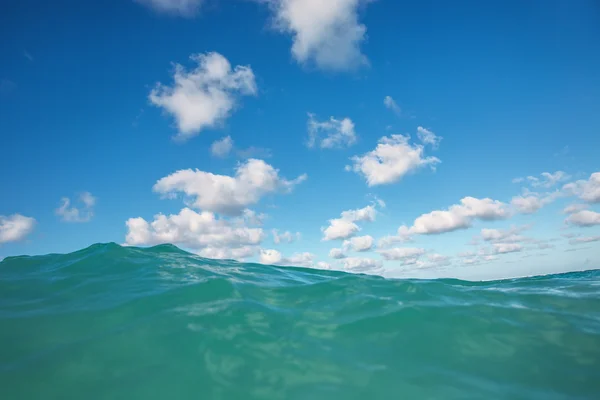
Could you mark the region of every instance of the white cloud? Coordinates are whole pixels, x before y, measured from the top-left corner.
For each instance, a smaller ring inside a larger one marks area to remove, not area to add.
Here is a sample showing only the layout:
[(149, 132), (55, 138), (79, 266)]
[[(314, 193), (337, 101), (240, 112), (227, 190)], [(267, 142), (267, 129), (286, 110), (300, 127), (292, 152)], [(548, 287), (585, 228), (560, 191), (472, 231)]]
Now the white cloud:
[(378, 242), (378, 248), (385, 248), (397, 243), (404, 243), (412, 241), (410, 229), (403, 225), (398, 228), (396, 235), (390, 235), (382, 237)]
[(197, 135), (203, 129), (216, 127), (222, 124), (230, 115), (237, 103), (238, 98), (242, 95), (255, 95), (257, 91), (254, 74), (250, 66), (236, 66), (233, 70), (227, 58), (218, 53), (213, 52), (204, 54), (196, 54), (189, 57), (199, 65), (189, 72), (179, 64), (175, 64), (174, 81), (173, 86), (167, 86), (160, 83), (152, 90), (149, 96), (150, 102), (173, 116), (178, 126), (178, 138), (185, 140)]
[(358, 22), (358, 7), (362, 4), (367, 4), (370, 0), (338, 0), (332, 1), (310, 0), (262, 0), (270, 5), (275, 17), (275, 26), (282, 32), (289, 33), (293, 36), (292, 55), (299, 63), (315, 65), (319, 68), (329, 70), (349, 70), (368, 63), (366, 57), (361, 53), (360, 46), (366, 35), (366, 27)]
[(353, 237), (343, 242), (343, 248), (347, 250), (351, 250), (357, 252), (362, 252), (370, 250), (373, 246), (374, 241), (373, 237), (368, 235), (364, 235), (366, 236)]
[(600, 241), (600, 236), (592, 236), (590, 237), (580, 237), (569, 240), (569, 244), (574, 245), (583, 243), (587, 243)]
[(391, 110), (395, 113), (399, 115), (401, 113), (401, 109), (395, 101), (391, 96), (386, 96), (384, 99), (384, 103), (385, 107)]
[(565, 221), (566, 223), (579, 226), (586, 227), (597, 225), (600, 225), (600, 213), (588, 210), (583, 210), (574, 213), (567, 217)]
[(409, 232), (419, 234), (437, 234), (470, 227), (475, 219), (486, 221), (490, 221), (509, 218), (510, 214), (505, 204), (499, 201), (488, 198), (480, 199), (469, 197), (461, 198), (461, 204), (451, 206), (448, 210), (442, 211), (435, 211), (422, 215), (415, 220)]
[(330, 269), (329, 263), (321, 262), (315, 262), (314, 258), (315, 258), (314, 254), (306, 252), (298, 253), (294, 253), (292, 256), (288, 257), (283, 256), (279, 251), (271, 249), (263, 249), (260, 254), (259, 261), (260, 263), (270, 265), (293, 266), (311, 268)]
[(584, 204), (571, 204), (563, 209), (563, 213), (566, 214), (571, 214), (584, 210), (588, 208), (588, 205)]
[(324, 235), (323, 240), (327, 240), (346, 239), (352, 236), (361, 229), (355, 222), (363, 221), (367, 221), (371, 222), (375, 220), (377, 212), (374, 205), (370, 205), (360, 209), (343, 211), (340, 218), (329, 220), (329, 226), (321, 229)]
[(128, 219), (126, 223), (127, 229), (126, 244), (135, 246), (152, 245), (167, 243), (178, 245), (193, 250), (206, 257), (225, 258), (244, 258), (255, 253), (255, 249), (262, 241), (265, 235), (261, 228), (252, 228), (241, 226), (237, 223), (220, 218), (208, 211), (198, 213), (188, 208), (184, 208), (178, 214), (168, 215), (158, 214), (154, 216), (154, 220), (150, 223), (141, 217)]
[(438, 136), (432, 131), (420, 126), (417, 129), (417, 135), (419, 139), (422, 143), (426, 145), (430, 145), (434, 148), (438, 147), (443, 137)]
[(515, 252), (519, 252), (523, 250), (523, 246), (521, 244), (515, 243), (494, 243), (493, 245), (493, 249), (495, 254), (502, 254)]
[(23, 239), (32, 232), (36, 224), (36, 220), (32, 217), (28, 217), (18, 214), (11, 214), (13, 215), (6, 216), (0, 215), (0, 244), (9, 242), (18, 241)]
[(383, 137), (379, 139), (378, 144), (375, 149), (361, 156), (355, 156), (351, 158), (353, 165), (346, 168), (364, 176), (369, 186), (394, 183), (399, 180), (408, 173), (425, 166), (429, 166), (434, 170), (436, 164), (440, 163), (439, 159), (435, 157), (423, 157), (423, 145), (409, 144), (409, 137), (401, 135), (392, 135), (389, 137)]
[(394, 260), (415, 259), (425, 254), (425, 250), (421, 248), (409, 248), (411, 247), (400, 248), (395, 248), (387, 249), (383, 250), (379, 250), (379, 253), (383, 256), (385, 260)]
[(276, 229), (272, 229), (273, 240), (275, 244), (279, 244), (283, 242), (287, 243), (291, 243), (295, 241), (296, 240), (300, 240), (301, 236), (300, 232), (296, 232), (295, 234), (289, 231), (286, 231), (280, 234), (278, 230)]
[(197, 14), (200, 7), (204, 0), (134, 0), (134, 1), (151, 8), (158, 12), (187, 17), (191, 17)]
[(211, 146), (211, 152), (214, 156), (219, 157), (226, 157), (231, 151), (233, 147), (233, 141), (230, 136), (226, 136), (219, 140), (213, 142)]
[(80, 202), (83, 203), (83, 207), (79, 208), (71, 205), (71, 200), (66, 197), (62, 197), (60, 207), (55, 210), (55, 214), (61, 217), (62, 220), (66, 222), (88, 222), (93, 218), (94, 214), (93, 208), (96, 202), (96, 198), (89, 192), (83, 192), (79, 197)]
[(340, 120), (331, 117), (326, 121), (320, 122), (316, 120), (314, 114), (308, 113), (308, 132), (309, 138), (307, 144), (311, 148), (316, 145), (324, 149), (342, 148), (352, 146), (356, 141), (355, 125), (350, 118), (344, 118)]
[(205, 258), (218, 259), (225, 259), (242, 260), (246, 259), (255, 255), (259, 250), (257, 246), (243, 246), (239, 247), (230, 248), (222, 247), (206, 247), (199, 251), (198, 254)]
[(346, 257), (342, 249), (338, 248), (332, 248), (329, 253), (329, 257), (335, 259), (341, 259)]
[(491, 229), (485, 228), (481, 230), (481, 237), (484, 241), (494, 243), (513, 243), (525, 241), (530, 240), (517, 234), (529, 228), (529, 226), (521, 226), (519, 227), (513, 227), (509, 229), (505, 230), (497, 229)]
[(531, 195), (525, 197), (521, 196), (517, 196), (513, 197), (511, 201), (511, 205), (517, 209), (520, 213), (525, 214), (530, 214), (534, 213), (543, 207), (544, 203), (539, 197)]
[(567, 184), (563, 186), (563, 191), (568, 194), (578, 196), (582, 200), (589, 203), (596, 203), (600, 202), (600, 172), (594, 172), (588, 180), (579, 180), (575, 182)]
[(290, 181), (280, 177), (278, 170), (261, 160), (250, 159), (237, 167), (235, 176), (219, 175), (204, 171), (188, 169), (178, 171), (157, 181), (153, 188), (155, 192), (170, 196), (174, 196), (176, 192), (182, 192), (191, 197), (193, 206), (203, 210), (221, 213), (227, 215), (238, 215), (249, 205), (257, 203), (262, 196), (280, 191), (287, 192), (291, 191), (294, 186), (306, 179), (306, 174)]
[(569, 175), (563, 171), (557, 171), (553, 173), (545, 172), (540, 174), (541, 178), (533, 176), (521, 177), (515, 178), (511, 181), (514, 183), (520, 183), (526, 181), (528, 181), (532, 187), (539, 187), (550, 188), (554, 186), (560, 182), (570, 179), (570, 175)]
[(369, 258), (353, 257), (348, 257), (339, 261), (340, 265), (346, 270), (350, 272), (355, 272), (374, 273), (381, 272), (382, 265), (382, 261)]

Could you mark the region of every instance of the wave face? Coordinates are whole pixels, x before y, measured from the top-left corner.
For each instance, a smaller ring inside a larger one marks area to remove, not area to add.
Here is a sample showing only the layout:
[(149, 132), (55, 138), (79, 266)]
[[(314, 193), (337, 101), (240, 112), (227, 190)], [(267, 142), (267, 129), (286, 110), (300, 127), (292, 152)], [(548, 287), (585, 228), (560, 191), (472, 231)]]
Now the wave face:
[(204, 259), (168, 245), (145, 249), (99, 244), (71, 254), (8, 258), (0, 262), (0, 386), (3, 399), (424, 399), (600, 399), (600, 270), (493, 282), (469, 282), (454, 280), (388, 280), (378, 277), (308, 269), (276, 267)]

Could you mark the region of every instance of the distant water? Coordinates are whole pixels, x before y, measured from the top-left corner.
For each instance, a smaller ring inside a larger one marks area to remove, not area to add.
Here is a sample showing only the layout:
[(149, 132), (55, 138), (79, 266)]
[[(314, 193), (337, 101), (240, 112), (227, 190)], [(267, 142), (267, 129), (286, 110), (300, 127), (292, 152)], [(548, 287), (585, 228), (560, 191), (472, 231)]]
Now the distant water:
[(115, 244), (99, 244), (71, 254), (8, 258), (0, 263), (0, 399), (20, 399), (328, 399), (600, 399), (600, 271), (478, 283), (453, 280), (393, 280), (338, 272), (266, 266), (204, 259), (167, 245), (145, 249), (121, 247)]

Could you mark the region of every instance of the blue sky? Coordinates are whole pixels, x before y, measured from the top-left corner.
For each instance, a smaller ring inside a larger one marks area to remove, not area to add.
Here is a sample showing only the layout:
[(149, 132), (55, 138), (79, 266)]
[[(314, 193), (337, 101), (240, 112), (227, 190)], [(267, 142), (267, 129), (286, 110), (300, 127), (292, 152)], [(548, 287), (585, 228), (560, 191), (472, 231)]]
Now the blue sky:
[(0, 256), (74, 251), (100, 241), (145, 246), (167, 241), (205, 256), (402, 276), (488, 279), (600, 267), (600, 172), (600, 92), (600, 7), (595, 1), (427, 1), (415, 2), (343, 0), (329, 3), (306, 0), (176, 0), (38, 1), (5, 1), (0, 12), (0, 187)]

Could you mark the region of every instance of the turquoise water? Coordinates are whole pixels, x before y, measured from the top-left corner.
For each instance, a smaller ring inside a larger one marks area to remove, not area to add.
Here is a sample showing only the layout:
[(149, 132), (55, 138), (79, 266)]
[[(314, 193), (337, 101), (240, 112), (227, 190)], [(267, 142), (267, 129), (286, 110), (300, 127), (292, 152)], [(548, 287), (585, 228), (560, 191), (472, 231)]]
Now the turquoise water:
[(71, 254), (8, 258), (0, 262), (0, 391), (2, 399), (480, 399), (600, 399), (600, 271), (478, 283), (453, 280), (393, 280), (338, 272), (265, 266), (203, 259), (167, 245), (146, 249), (121, 247), (115, 244), (99, 244)]

